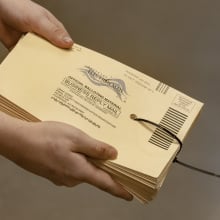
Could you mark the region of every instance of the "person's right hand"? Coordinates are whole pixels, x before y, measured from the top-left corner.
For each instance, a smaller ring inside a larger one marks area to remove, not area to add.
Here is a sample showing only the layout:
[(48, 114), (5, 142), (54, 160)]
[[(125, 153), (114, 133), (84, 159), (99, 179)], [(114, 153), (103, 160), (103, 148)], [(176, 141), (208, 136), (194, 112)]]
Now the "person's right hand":
[(75, 127), (59, 122), (40, 122), (32, 123), (23, 121), (4, 115), (0, 118), (2, 126), (0, 126), (0, 153), (7, 158), (13, 161), (17, 164), (25, 169), (50, 180), (57, 185), (62, 185), (70, 187), (78, 184), (84, 182), (91, 184), (115, 196), (123, 198), (130, 201), (133, 197), (119, 184), (114, 181), (109, 174), (98, 168), (91, 163), (88, 158), (104, 160), (113, 159), (117, 157), (117, 151), (112, 147), (107, 144), (94, 139)]

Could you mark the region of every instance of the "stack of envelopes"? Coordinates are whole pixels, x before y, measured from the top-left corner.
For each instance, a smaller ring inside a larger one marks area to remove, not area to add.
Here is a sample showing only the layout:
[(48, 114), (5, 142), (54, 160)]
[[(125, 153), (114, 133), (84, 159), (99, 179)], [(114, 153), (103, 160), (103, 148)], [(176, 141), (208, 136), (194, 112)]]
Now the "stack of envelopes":
[(32, 122), (49, 120), (60, 121), (70, 124), (82, 130), (95, 138), (110, 144), (118, 150), (118, 159), (111, 161), (98, 161), (91, 158), (92, 162), (109, 173), (139, 200), (145, 203), (153, 199), (162, 185), (167, 175), (173, 161), (180, 148), (179, 143), (171, 136), (158, 127), (142, 121), (133, 120), (132, 115), (149, 120), (163, 127), (182, 141), (197, 117), (203, 105), (202, 103), (179, 91), (153, 78), (130, 67), (103, 55), (74, 43), (73, 49), (67, 50), (59, 49), (36, 35), (29, 33), (23, 37), (0, 65), (0, 110), (20, 119)]

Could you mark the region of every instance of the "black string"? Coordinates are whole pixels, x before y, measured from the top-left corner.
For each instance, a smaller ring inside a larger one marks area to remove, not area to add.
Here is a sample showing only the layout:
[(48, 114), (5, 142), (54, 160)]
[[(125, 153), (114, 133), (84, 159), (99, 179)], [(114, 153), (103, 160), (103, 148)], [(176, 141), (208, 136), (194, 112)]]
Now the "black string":
[(220, 178), (220, 175), (213, 172), (208, 171), (200, 168), (198, 168), (194, 166), (190, 165), (178, 160), (177, 156), (174, 160), (174, 162), (175, 162), (183, 166), (196, 171), (209, 175)]
[[(135, 114), (131, 114), (130, 117), (132, 119), (136, 121), (142, 121), (150, 124), (153, 125), (158, 128), (162, 130), (172, 137), (173, 138), (179, 143), (180, 147), (180, 148), (177, 154), (178, 155), (182, 149), (182, 145), (183, 145), (181, 140), (174, 134), (166, 128), (163, 126), (152, 121), (146, 119), (140, 118), (138, 118)], [(173, 161), (174, 162), (178, 164), (188, 168), (192, 170), (193, 170), (209, 175), (219, 178), (220, 178), (220, 174), (215, 174), (217, 173), (212, 172), (199, 168), (196, 167), (191, 165), (178, 160), (177, 155)]]

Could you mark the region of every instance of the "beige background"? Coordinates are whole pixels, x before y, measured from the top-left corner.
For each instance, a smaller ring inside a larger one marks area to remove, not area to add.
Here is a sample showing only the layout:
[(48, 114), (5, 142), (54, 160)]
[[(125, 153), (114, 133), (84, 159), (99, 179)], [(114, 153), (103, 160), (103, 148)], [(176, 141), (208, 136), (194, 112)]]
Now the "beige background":
[[(220, 173), (220, 165), (219, 130), (220, 120), (219, 115), (220, 109), (219, 96), (220, 66), (219, 62), (220, 52), (220, 3), (216, 0), (187, 0), (183, 1), (177, 0), (141, 0), (137, 1), (127, 0), (110, 1), (104, 0), (39, 0), (39, 2), (50, 10), (64, 23), (76, 42), (114, 58), (174, 87), (204, 102), (205, 106), (196, 124), (184, 142), (184, 146), (179, 158), (184, 161)], [(117, 199), (86, 184), (70, 189), (62, 187), (57, 187), (42, 178), (35, 176), (19, 168), (4, 158), (0, 158), (0, 220), (37, 220), (41, 219), (54, 220), (86, 219), (127, 220), (144, 220), (148, 219), (159, 220), (175, 220), (220, 220), (220, 179), (195, 172), (174, 164), (157, 198), (149, 205), (145, 206), (135, 201), (128, 203)], [(6, 51), (1, 44), (0, 51), (0, 60), (6, 55)]]

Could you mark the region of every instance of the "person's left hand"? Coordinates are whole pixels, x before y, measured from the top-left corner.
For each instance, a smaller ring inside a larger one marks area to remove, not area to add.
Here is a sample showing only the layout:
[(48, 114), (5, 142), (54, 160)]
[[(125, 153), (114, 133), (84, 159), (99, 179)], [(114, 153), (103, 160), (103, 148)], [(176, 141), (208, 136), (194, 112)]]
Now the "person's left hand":
[(0, 0), (0, 39), (5, 46), (9, 49), (13, 47), (17, 42), (21, 36), (23, 34), (27, 32), (33, 32), (43, 37), (55, 45), (62, 48), (69, 48), (73, 45), (73, 41), (65, 28), (62, 23), (55, 18), (48, 10), (30, 0)]

